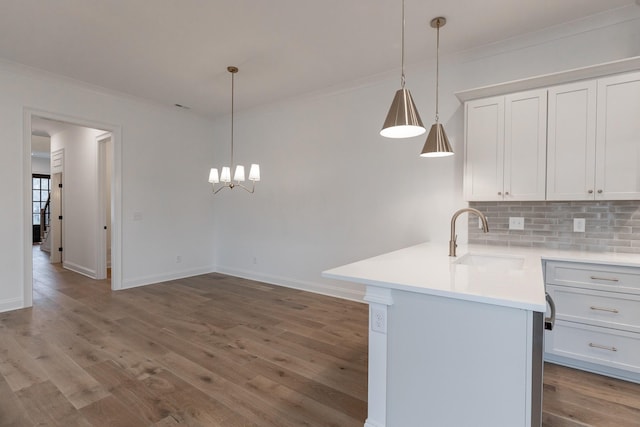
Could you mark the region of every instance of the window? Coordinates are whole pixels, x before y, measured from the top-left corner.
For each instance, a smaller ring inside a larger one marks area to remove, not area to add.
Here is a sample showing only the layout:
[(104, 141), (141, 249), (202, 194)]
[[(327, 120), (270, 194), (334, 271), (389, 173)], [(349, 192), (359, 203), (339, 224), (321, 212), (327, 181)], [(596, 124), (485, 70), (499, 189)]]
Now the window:
[(32, 179), (32, 211), (33, 225), (40, 225), (42, 220), (41, 217), (41, 211), (45, 206), (49, 197), (50, 187), (50, 175), (33, 174)]

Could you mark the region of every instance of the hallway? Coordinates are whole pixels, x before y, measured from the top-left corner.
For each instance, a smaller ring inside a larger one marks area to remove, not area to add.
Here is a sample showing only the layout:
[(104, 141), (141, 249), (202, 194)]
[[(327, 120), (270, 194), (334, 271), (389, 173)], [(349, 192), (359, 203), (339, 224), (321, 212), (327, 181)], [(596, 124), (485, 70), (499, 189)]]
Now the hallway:
[(42, 303), (46, 303), (45, 298), (51, 296), (54, 291), (59, 292), (71, 298), (81, 298), (84, 296), (93, 296), (107, 294), (111, 292), (111, 288), (110, 279), (102, 280), (95, 280), (63, 268), (61, 263), (55, 264), (49, 263), (49, 254), (41, 250), (39, 245), (33, 245), (33, 299), (34, 305), (38, 305)]

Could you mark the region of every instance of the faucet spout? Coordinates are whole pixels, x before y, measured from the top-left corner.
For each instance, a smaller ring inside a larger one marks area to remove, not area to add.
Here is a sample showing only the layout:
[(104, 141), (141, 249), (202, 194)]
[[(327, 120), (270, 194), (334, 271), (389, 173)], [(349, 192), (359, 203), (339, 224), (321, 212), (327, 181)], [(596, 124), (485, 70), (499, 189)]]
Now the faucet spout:
[(456, 257), (457, 239), (457, 235), (455, 231), (455, 226), (458, 216), (465, 212), (473, 213), (479, 217), (482, 223), (482, 228), (485, 233), (489, 232), (488, 222), (486, 217), (483, 213), (478, 210), (474, 208), (462, 208), (455, 212), (452, 217), (451, 222), (451, 231), (449, 245), (449, 256)]

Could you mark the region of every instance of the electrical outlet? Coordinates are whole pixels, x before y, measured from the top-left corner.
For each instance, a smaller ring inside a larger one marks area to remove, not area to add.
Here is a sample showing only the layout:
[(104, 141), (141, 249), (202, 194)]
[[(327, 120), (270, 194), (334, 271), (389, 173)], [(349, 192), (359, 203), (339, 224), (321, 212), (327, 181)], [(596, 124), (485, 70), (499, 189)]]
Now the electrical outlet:
[(384, 309), (376, 307), (371, 307), (371, 327), (372, 331), (378, 332), (386, 334), (387, 325), (386, 324), (386, 313)]
[(579, 232), (583, 233), (585, 232), (586, 224), (585, 218), (574, 218), (573, 221), (573, 231), (575, 232)]
[(524, 218), (522, 217), (509, 217), (509, 229), (512, 230), (524, 230)]

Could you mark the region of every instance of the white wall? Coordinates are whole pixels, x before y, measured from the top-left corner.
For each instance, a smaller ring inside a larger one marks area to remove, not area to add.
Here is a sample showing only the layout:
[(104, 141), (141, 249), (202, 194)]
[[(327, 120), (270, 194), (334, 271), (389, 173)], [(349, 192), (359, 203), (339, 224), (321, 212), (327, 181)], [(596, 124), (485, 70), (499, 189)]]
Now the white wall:
[[(0, 140), (3, 154), (0, 158), (0, 178), (3, 184), (0, 194), (3, 204), (0, 214), (0, 238), (5, 244), (0, 250), (0, 311), (22, 307), (25, 302), (25, 273), (30, 267), (27, 255), (32, 245), (24, 237), (24, 229), (30, 220), (29, 211), (25, 212), (25, 180), (30, 180), (31, 171), (26, 169), (23, 145), (23, 118), (25, 109), (35, 109), (42, 115), (47, 112), (74, 120), (104, 123), (121, 128), (122, 158), (113, 160), (120, 163), (123, 172), (116, 178), (122, 185), (122, 252), (121, 279), (123, 287), (127, 287), (196, 274), (214, 270), (213, 204), (209, 196), (208, 169), (213, 158), (212, 122), (182, 111), (104, 92), (98, 89), (7, 63), (1, 62), (0, 67)], [(140, 212), (142, 220), (134, 221), (134, 212)], [(175, 263), (177, 254), (182, 256), (182, 264)]]
[(42, 174), (46, 175), (50, 174), (50, 159), (48, 158), (32, 156), (32, 167), (31, 172), (34, 174)]
[[(326, 94), (318, 94), (238, 113), (236, 117), (236, 161), (261, 163), (262, 180), (253, 196), (237, 191), (219, 193), (215, 199), (216, 230), (219, 240), (217, 263), (220, 271), (271, 282), (354, 298), (362, 297), (362, 287), (320, 278), (322, 270), (428, 240), (446, 242), (449, 238), (449, 222), (453, 212), (466, 205), (462, 199), (463, 133), (463, 107), (454, 95), (455, 91), (640, 55), (640, 8), (634, 6), (474, 51), (441, 58), (440, 116), (456, 153), (453, 158), (426, 159), (418, 158), (425, 136), (403, 141), (383, 139), (378, 134), (394, 93), (399, 87), (399, 72)], [(433, 122), (435, 70), (431, 62), (407, 67), (407, 82), (427, 127)], [(216, 134), (218, 165), (228, 162), (227, 118), (219, 120)], [(462, 217), (458, 228), (461, 242), (466, 241), (466, 226)], [(447, 32), (453, 28), (448, 26), (440, 36), (444, 47)]]
[(105, 131), (76, 126), (72, 126), (67, 130), (56, 134), (51, 137), (51, 146), (52, 152), (64, 148), (63, 199), (63, 231), (64, 235), (63, 244), (63, 263), (64, 267), (91, 277), (96, 277), (97, 263), (97, 237), (96, 232), (98, 228), (97, 217), (95, 212), (98, 201), (97, 162), (97, 152), (98, 146), (95, 138)]
[[(50, 174), (50, 157), (31, 156), (31, 172), (34, 174), (44, 174), (46, 175)], [(50, 139), (49, 137), (33, 135), (32, 137), (32, 144), (40, 146), (50, 146)]]

